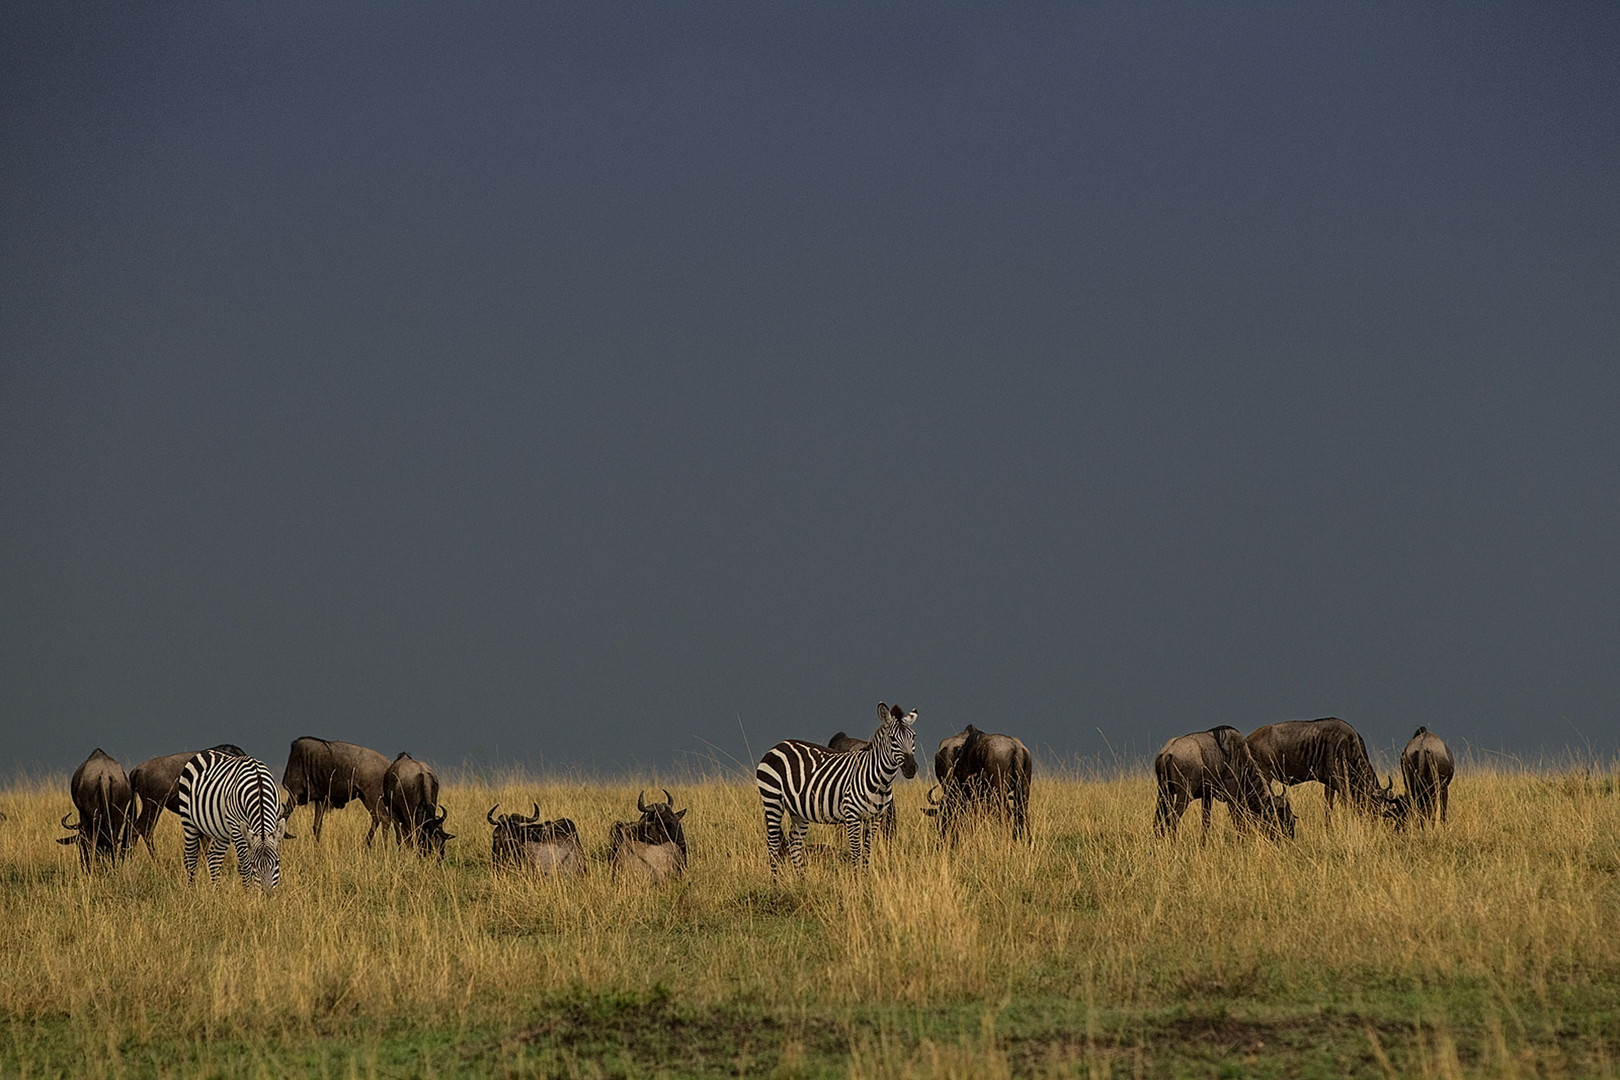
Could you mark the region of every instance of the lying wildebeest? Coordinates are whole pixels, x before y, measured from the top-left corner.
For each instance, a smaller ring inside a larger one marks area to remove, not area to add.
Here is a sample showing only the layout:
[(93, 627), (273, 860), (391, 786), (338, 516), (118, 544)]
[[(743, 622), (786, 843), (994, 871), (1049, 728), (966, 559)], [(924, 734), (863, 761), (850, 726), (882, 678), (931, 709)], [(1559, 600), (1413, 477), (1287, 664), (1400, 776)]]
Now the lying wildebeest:
[(941, 784), (943, 796), (936, 802), (932, 788), (928, 794), (930, 805), (924, 813), (938, 818), (942, 837), (955, 839), (960, 824), (967, 816), (977, 813), (1011, 820), (1014, 840), (1026, 836), (1032, 764), (1030, 753), (1020, 739), (1006, 735), (982, 732), (970, 724), (965, 731), (948, 741), (959, 739)]
[(79, 815), (78, 823), (69, 824), (71, 813), (62, 817), (62, 826), (75, 832), (73, 836), (60, 838), (57, 843), (78, 846), (82, 869), (88, 872), (92, 867), (92, 854), (117, 862), (134, 842), (135, 807), (133, 790), (122, 766), (98, 747), (75, 771), (70, 781), (70, 796)]
[(658, 882), (683, 874), (687, 864), (687, 849), (682, 822), (687, 810), (674, 811), (671, 793), (665, 790), (666, 801), (649, 805), (644, 802), (644, 793), (638, 793), (637, 808), (641, 816), (636, 822), (617, 822), (612, 826), (610, 863), (615, 879), (622, 872)]
[(382, 799), (383, 778), (390, 763), (380, 752), (355, 744), (306, 736), (293, 740), (283, 780), (288, 795), (283, 816), (289, 820), (294, 807), (309, 804), (314, 806), (313, 836), (319, 842), (325, 812), (329, 809), (342, 810), (351, 799), (359, 799), (370, 814), (371, 822), (365, 841), (369, 847), (379, 826), (389, 821)]
[(574, 822), (565, 818), (540, 822), (537, 802), (529, 817), (513, 814), (495, 816), (499, 803), (487, 812), (486, 819), (494, 828), (492, 839), (492, 864), (497, 871), (505, 867), (535, 870), (547, 875), (577, 875), (586, 872), (586, 859)]
[(1326, 814), (1330, 823), (1335, 796), (1343, 797), (1351, 806), (1364, 813), (1381, 815), (1400, 824), (1404, 804), (1392, 796), (1393, 777), (1381, 787), (1361, 736), (1351, 725), (1341, 719), (1331, 717), (1312, 720), (1287, 721), (1261, 726), (1248, 736), (1247, 743), (1265, 778), (1290, 786), (1311, 781), (1323, 783), (1326, 793)]
[[(129, 782), (139, 801), (140, 810), (134, 826), (137, 834), (145, 843), (151, 856), (156, 857), (152, 839), (156, 825), (164, 810), (178, 814), (179, 808), (177, 785), (184, 765), (199, 752), (192, 751), (150, 758), (129, 772)], [(238, 756), (246, 756), (245, 751), (231, 744), (221, 744), (210, 749)]]
[(1406, 795), (1420, 821), (1434, 822), (1438, 809), (1438, 821), (1446, 821), (1449, 787), (1455, 768), (1453, 756), (1442, 740), (1421, 725), (1403, 749), (1401, 763)]
[(443, 824), (447, 817), (447, 809), (437, 808), (439, 783), (435, 773), (425, 764), (402, 752), (389, 766), (383, 777), (383, 801), (392, 821), (397, 842), (403, 845), (408, 839), (421, 855), (435, 853), (442, 859), (445, 841), (455, 836), (444, 831)]
[[(828, 741), (827, 746), (830, 750), (840, 753), (856, 753), (867, 749), (871, 741), (850, 736), (840, 730)], [(876, 827), (887, 839), (892, 840), (897, 834), (897, 812), (895, 804), (891, 801), (877, 819)]]
[(1202, 802), (1203, 835), (1207, 838), (1213, 800), (1227, 803), (1235, 827), (1241, 834), (1258, 825), (1273, 835), (1294, 836), (1295, 819), (1286, 794), (1275, 796), (1242, 735), (1234, 728), (1225, 725), (1168, 740), (1154, 761), (1158, 793), (1154, 829), (1161, 835), (1174, 835), (1180, 818), (1194, 798)]

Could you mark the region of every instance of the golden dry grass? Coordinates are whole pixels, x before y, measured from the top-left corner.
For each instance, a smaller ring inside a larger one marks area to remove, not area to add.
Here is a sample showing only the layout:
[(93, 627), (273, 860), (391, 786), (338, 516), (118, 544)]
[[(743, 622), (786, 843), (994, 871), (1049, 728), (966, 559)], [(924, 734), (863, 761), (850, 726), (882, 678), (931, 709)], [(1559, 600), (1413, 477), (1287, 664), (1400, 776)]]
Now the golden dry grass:
[[(381, 844), (366, 853), (361, 810), (330, 816), (322, 845), (308, 838), (309, 811), (295, 815), (276, 894), (184, 882), (177, 821), (164, 816), (155, 861), (142, 850), (120, 867), (84, 876), (55, 823), (67, 807), (63, 779), (13, 784), (0, 799), (0, 1015), (10, 1026), (0, 1072), (36, 1075), (193, 1075), (307, 1071), (331, 1048), (332, 1070), (408, 1074), (639, 1074), (633, 1057), (616, 1067), (591, 1038), (613, 1039), (615, 1008), (659, 1016), (667, 1028), (726, 1048), (732, 1072), (871, 1076), (1126, 1075), (1228, 1060), (1264, 1065), (1266, 1032), (1345, 1047), (1347, 1072), (1371, 1075), (1575, 1075), (1605, 1069), (1619, 1046), (1620, 936), (1620, 801), (1611, 775), (1499, 771), (1473, 766), (1455, 784), (1449, 825), (1402, 835), (1340, 815), (1327, 831), (1317, 788), (1295, 789), (1300, 837), (1280, 844), (1236, 838), (1220, 807), (1208, 844), (1200, 844), (1196, 808), (1173, 843), (1151, 835), (1152, 779), (1039, 777), (1032, 806), (1034, 842), (1016, 845), (988, 828), (943, 851), (925, 825), (921, 784), (901, 787), (902, 835), (858, 874), (844, 862), (841, 831), (813, 829), (809, 871), (774, 882), (766, 866), (757, 796), (750, 786), (720, 779), (671, 785), (686, 816), (692, 863), (686, 880), (662, 888), (614, 883), (602, 863), (572, 882), (490, 873), (484, 809), (496, 802), (574, 818), (599, 857), (612, 820), (633, 816), (634, 786), (510, 778), (448, 785), (452, 855), (440, 865)], [(709, 1059), (670, 1059), (670, 1075), (707, 1069)]]

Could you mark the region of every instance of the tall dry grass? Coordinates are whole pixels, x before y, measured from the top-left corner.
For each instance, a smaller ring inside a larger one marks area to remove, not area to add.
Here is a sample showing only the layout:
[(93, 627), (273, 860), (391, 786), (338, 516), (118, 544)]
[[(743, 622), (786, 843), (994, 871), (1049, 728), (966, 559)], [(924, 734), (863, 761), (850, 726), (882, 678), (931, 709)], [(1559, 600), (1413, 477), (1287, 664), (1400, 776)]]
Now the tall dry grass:
[[(766, 865), (757, 795), (749, 785), (714, 779), (680, 785), (692, 860), (686, 880), (660, 888), (614, 883), (602, 862), (578, 881), (491, 874), (484, 810), (495, 802), (574, 818), (599, 857), (613, 820), (634, 816), (635, 787), (574, 781), (457, 781), (443, 792), (455, 838), (442, 864), (382, 844), (364, 850), (365, 817), (357, 808), (328, 817), (323, 844), (309, 838), (309, 811), (294, 816), (277, 892), (244, 891), (229, 872), (219, 885), (185, 884), (177, 821), (164, 816), (155, 861), (141, 849), (119, 867), (82, 875), (73, 850), (54, 843), (67, 802), (65, 780), (24, 781), (0, 793), (0, 1013), (11, 1028), (12, 1054), (26, 1064), (31, 1027), (66, 1022), (82, 1037), (85, 1060), (106, 1063), (154, 1040), (284, 1040), (346, 1023), (438, 1025), (453, 1033), (513, 1021), (572, 988), (667, 992), (684, 1003), (744, 1002), (785, 1015), (850, 1015), (868, 1008), (985, 1005), (1061, 999), (1144, 1013), (1189, 1001), (1228, 998), (1255, 1014), (1395, 995), (1450, 988), (1449, 1009), (1472, 1001), (1511, 1037), (1535, 1035), (1526, 1026), (1579, 1023), (1582, 1002), (1620, 984), (1620, 801), (1612, 774), (1544, 773), (1474, 765), (1455, 784), (1447, 826), (1402, 834), (1340, 813), (1328, 830), (1316, 786), (1295, 789), (1300, 835), (1291, 844), (1239, 839), (1219, 807), (1208, 843), (1200, 842), (1196, 807), (1173, 843), (1152, 836), (1152, 779), (1040, 776), (1032, 804), (1033, 842), (1015, 843), (987, 828), (944, 850), (927, 827), (921, 783), (900, 788), (901, 835), (859, 873), (846, 864), (840, 830), (813, 829), (809, 870), (774, 881)], [(931, 1072), (870, 1033), (852, 1038), (852, 1068), (860, 1076)], [(956, 1046), (932, 1045), (937, 1074), (1000, 1068), (970, 1032)]]

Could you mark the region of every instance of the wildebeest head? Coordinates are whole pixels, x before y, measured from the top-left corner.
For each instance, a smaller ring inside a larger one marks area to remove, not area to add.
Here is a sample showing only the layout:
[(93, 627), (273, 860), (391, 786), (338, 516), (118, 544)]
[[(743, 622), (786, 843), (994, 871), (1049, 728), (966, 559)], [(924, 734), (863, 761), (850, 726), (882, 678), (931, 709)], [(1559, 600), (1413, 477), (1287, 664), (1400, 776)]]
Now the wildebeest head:
[(1381, 818), (1385, 821), (1390, 822), (1397, 831), (1404, 830), (1412, 808), (1412, 802), (1409, 794), (1394, 794), (1393, 789), (1393, 774), (1378, 790), (1378, 808)]
[(1291, 840), (1295, 838), (1296, 817), (1286, 793), (1276, 794), (1268, 791), (1266, 797), (1268, 807), (1266, 818), (1266, 824), (1279, 830), (1281, 835)]
[(495, 816), (498, 803), (486, 813), (486, 820), (495, 828), (492, 837), (492, 861), (497, 868), (505, 865), (537, 867), (545, 872), (584, 872), (584, 855), (575, 824), (567, 818), (540, 822), (538, 804), (534, 802), (531, 815), (512, 814)]
[(425, 822), (420, 831), (421, 840), (427, 849), (443, 859), (445, 842), (455, 838), (455, 834), (450, 834), (444, 831), (444, 822), (449, 814), (446, 807), (440, 806), (438, 814)]
[(684, 874), (687, 857), (687, 849), (682, 822), (686, 809), (674, 811), (672, 795), (665, 789), (665, 802), (647, 804), (643, 793), (638, 794), (637, 808), (641, 815), (636, 822), (617, 822), (612, 827), (610, 861), (616, 878), (622, 871), (658, 882)]
[(650, 844), (675, 843), (684, 852), (686, 848), (682, 821), (689, 807), (675, 812), (671, 794), (665, 789), (665, 801), (661, 803), (645, 804), (644, 792), (638, 793), (637, 809), (641, 816), (635, 825), (638, 839)]

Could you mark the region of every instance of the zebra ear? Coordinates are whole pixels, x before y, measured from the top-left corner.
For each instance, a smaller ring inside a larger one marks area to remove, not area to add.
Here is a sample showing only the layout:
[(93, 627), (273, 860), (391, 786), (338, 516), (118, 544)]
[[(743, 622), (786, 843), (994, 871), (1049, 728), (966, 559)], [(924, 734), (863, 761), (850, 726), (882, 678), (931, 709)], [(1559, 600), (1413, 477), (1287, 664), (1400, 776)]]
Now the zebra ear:
[(887, 721), (891, 718), (889, 706), (885, 703), (880, 701), (878, 707), (878, 711), (880, 718), (880, 722)]

